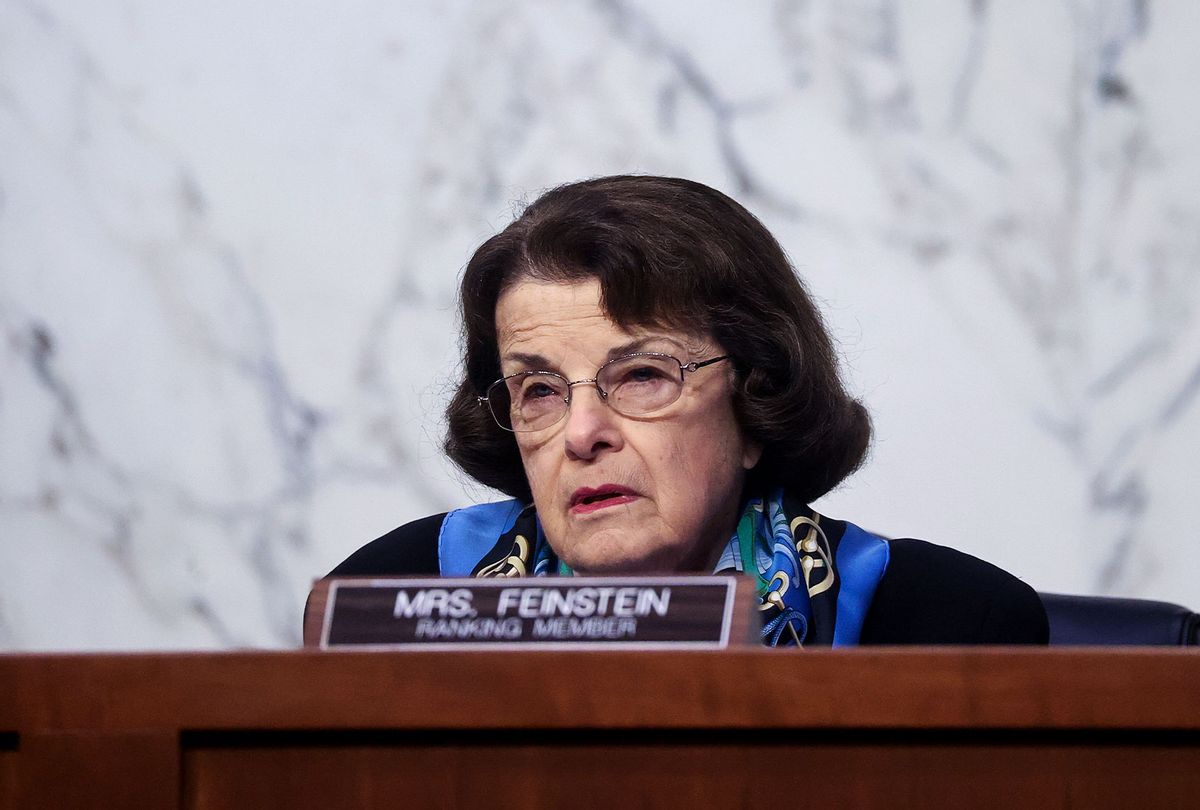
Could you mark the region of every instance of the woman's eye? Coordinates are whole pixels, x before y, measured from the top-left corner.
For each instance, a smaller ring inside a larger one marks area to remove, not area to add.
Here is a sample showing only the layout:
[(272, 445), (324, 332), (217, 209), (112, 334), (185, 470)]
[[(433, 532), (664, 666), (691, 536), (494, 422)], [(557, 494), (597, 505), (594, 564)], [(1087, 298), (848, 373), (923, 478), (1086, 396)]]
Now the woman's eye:
[(649, 383), (659, 381), (666, 378), (663, 369), (653, 366), (638, 366), (628, 370), (622, 375), (621, 384), (634, 383)]
[(522, 392), (522, 400), (527, 401), (534, 400), (542, 398), (559, 396), (558, 391), (553, 387), (543, 382), (534, 382), (526, 385)]

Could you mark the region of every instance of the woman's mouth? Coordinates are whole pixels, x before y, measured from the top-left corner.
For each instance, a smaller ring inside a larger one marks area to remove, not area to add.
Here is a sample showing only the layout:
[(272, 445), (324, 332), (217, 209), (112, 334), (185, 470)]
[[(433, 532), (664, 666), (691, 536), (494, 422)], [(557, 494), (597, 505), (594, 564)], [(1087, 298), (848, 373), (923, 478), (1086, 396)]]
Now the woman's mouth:
[(578, 515), (590, 513), (609, 507), (630, 503), (639, 496), (635, 491), (622, 486), (605, 484), (597, 488), (580, 487), (571, 495), (569, 513)]

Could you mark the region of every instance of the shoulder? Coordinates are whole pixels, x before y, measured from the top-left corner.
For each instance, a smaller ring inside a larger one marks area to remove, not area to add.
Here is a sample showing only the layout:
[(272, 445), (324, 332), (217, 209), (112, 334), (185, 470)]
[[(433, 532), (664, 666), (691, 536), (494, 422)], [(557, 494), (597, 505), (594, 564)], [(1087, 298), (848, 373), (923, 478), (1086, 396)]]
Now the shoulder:
[(1031, 587), (998, 567), (972, 556), (949, 548), (914, 539), (887, 540), (890, 554), (886, 572), (877, 587), (865, 620), (861, 642), (867, 644), (1047, 644), (1049, 632), (1045, 611), (1037, 594)]
[(327, 576), (384, 576), (437, 575), (439, 571), (438, 541), (442, 526), (448, 513), (440, 513), (407, 523), (361, 547), (333, 569)]
[(327, 576), (400, 576), (421, 575), (468, 576), (476, 564), (498, 543), (503, 544), (502, 535), (512, 527), (524, 508), (519, 501), (511, 500), (475, 505), (437, 514), (405, 524), (360, 548), (332, 570)]

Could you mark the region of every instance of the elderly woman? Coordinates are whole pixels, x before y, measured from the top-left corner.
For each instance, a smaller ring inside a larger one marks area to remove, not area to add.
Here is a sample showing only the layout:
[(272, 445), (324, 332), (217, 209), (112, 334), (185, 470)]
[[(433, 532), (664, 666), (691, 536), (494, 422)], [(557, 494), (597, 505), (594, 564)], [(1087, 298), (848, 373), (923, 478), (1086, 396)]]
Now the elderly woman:
[(361, 549), (332, 571), (333, 575), (509, 576), (745, 572), (757, 578), (767, 644), (944, 643), (1045, 643), (1047, 622), (1037, 595), (1019, 580), (976, 558), (922, 541), (885, 539), (808, 508), (863, 463), (872, 429), (864, 407), (846, 393), (823, 321), (776, 240), (756, 218), (729, 197), (696, 182), (662, 177), (616, 176), (565, 185), (545, 194), (475, 252), (462, 278), (461, 299), (465, 353), (462, 378), (448, 409), (447, 455), (466, 473), (514, 500), (466, 508), (408, 523)]

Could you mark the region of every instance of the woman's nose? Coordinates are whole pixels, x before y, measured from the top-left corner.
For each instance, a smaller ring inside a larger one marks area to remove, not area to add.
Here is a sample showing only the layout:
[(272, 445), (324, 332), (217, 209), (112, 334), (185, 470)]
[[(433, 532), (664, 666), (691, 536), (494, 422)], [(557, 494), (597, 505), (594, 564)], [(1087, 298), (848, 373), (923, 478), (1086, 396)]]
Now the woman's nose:
[(616, 413), (609, 407), (594, 384), (585, 388), (578, 388), (573, 390), (564, 428), (567, 455), (589, 461), (607, 450), (619, 449), (623, 442)]

